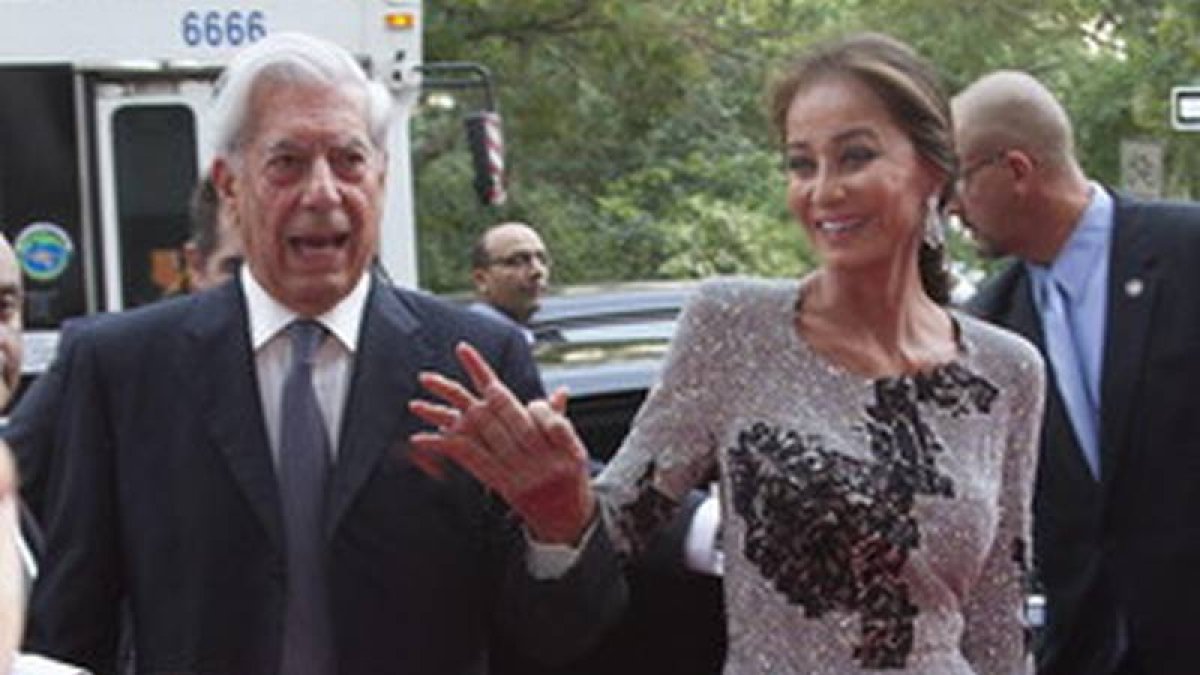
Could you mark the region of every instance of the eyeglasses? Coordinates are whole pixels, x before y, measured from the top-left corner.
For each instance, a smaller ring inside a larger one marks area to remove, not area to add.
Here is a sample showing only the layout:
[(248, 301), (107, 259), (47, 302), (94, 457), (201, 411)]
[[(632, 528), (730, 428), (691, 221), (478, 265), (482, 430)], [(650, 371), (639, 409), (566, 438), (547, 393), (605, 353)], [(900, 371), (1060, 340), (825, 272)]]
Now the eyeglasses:
[(552, 264), (548, 254), (544, 251), (521, 251), (499, 258), (493, 258), (487, 263), (492, 266), (499, 266), (513, 268), (532, 266), (535, 261), (544, 267), (548, 267)]
[(964, 191), (971, 176), (985, 168), (993, 165), (1005, 158), (1009, 152), (1009, 149), (1004, 149), (996, 152), (981, 159), (960, 171), (955, 181), (955, 188), (960, 193)]

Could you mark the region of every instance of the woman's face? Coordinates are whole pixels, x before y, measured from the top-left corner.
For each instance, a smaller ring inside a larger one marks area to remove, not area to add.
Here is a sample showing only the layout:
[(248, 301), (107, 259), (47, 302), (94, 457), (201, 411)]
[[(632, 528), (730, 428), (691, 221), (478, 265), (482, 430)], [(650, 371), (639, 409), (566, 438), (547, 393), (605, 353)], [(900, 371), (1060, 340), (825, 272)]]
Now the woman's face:
[(928, 198), (936, 192), (938, 172), (922, 159), (904, 131), (894, 123), (880, 98), (856, 78), (831, 76), (822, 78), (800, 89), (792, 100), (786, 117), (785, 142), (789, 208), (804, 228), (827, 267), (849, 269), (893, 267), (896, 262), (915, 265)]

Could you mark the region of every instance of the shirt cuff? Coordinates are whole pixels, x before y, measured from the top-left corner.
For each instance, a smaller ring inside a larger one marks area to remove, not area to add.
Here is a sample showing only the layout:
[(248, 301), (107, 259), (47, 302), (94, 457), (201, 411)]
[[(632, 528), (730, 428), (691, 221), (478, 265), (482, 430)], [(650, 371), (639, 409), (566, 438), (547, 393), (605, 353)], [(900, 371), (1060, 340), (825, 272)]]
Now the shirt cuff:
[(88, 675), (89, 671), (73, 665), (47, 657), (30, 653), (22, 653), (17, 655), (11, 672), (14, 675)]
[(598, 517), (593, 519), (576, 545), (538, 543), (525, 529), (525, 538), (527, 546), (526, 562), (528, 571), (533, 578), (540, 581), (554, 580), (565, 576), (579, 558), (582, 550), (586, 547), (597, 527)]
[(720, 502), (714, 490), (695, 511), (684, 542), (684, 564), (687, 569), (700, 573), (718, 576), (723, 575), (723, 554), (719, 546)]

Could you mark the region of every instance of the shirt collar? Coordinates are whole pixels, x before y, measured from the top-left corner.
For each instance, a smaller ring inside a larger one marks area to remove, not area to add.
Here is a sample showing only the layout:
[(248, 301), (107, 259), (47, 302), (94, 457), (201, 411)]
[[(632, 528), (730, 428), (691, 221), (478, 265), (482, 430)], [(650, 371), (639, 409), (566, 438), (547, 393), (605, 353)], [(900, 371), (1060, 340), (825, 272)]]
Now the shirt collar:
[[(240, 278), (246, 297), (252, 348), (257, 351), (299, 316), (272, 296), (258, 283), (247, 265), (242, 265), (240, 272)], [(355, 352), (364, 310), (370, 285), (370, 274), (363, 273), (359, 281), (346, 296), (327, 312), (314, 318), (320, 323), (351, 353)]]
[(1053, 277), (1068, 295), (1075, 301), (1086, 291), (1088, 279), (1103, 263), (1108, 251), (1113, 227), (1114, 206), (1112, 198), (1103, 187), (1091, 182), (1091, 196), (1088, 204), (1080, 216), (1070, 236), (1054, 260), (1048, 267), (1036, 266), (1042, 272), (1034, 276), (1048, 274)]

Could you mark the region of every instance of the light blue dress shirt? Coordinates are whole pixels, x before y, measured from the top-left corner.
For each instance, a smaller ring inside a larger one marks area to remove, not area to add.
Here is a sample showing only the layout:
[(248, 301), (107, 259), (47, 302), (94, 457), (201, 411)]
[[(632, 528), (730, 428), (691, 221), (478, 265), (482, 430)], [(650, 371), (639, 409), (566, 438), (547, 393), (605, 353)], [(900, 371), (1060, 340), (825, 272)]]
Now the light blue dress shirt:
[[(1093, 183), (1089, 202), (1072, 233), (1055, 259), (1049, 266), (1026, 264), (1036, 287), (1044, 282), (1047, 276), (1052, 276), (1065, 293), (1074, 336), (1059, 336), (1073, 340), (1085, 379), (1086, 397), (1094, 415), (1098, 417), (1100, 406), (1100, 392), (1111, 244), (1113, 228), (1114, 206), (1111, 196), (1098, 184)], [(1035, 305), (1041, 315), (1044, 311), (1040, 295), (1034, 292)]]

